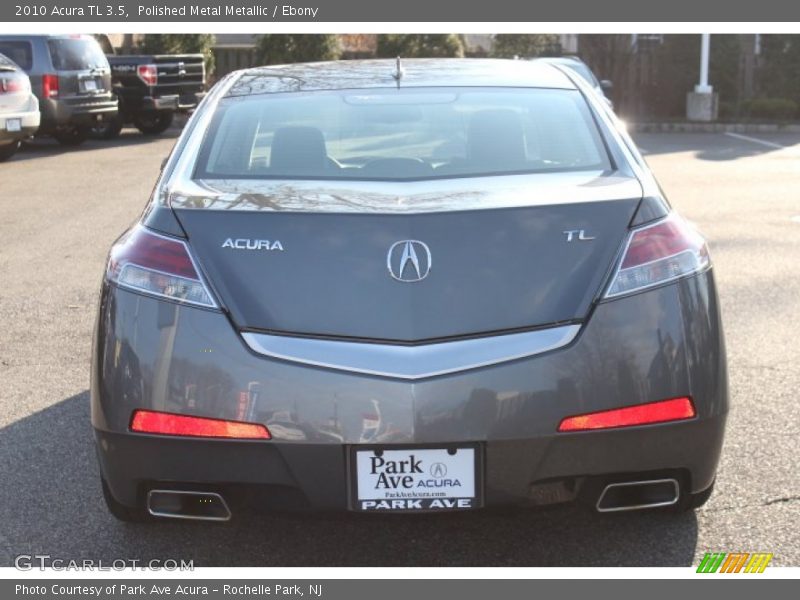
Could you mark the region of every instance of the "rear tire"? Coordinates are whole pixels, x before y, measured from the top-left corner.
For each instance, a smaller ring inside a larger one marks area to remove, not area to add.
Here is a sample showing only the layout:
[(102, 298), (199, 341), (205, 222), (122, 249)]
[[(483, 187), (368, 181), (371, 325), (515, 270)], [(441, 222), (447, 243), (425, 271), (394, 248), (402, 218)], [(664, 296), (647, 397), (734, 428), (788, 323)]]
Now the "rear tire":
[(701, 492), (694, 494), (690, 495), (689, 499), (691, 508), (693, 509), (703, 507), (710, 498), (713, 492), (714, 484), (713, 484), (707, 489)]
[(697, 493), (682, 495), (678, 503), (672, 507), (678, 513), (688, 512), (701, 507), (707, 502), (713, 493), (714, 483), (712, 483), (707, 489)]
[(98, 123), (92, 127), (92, 138), (103, 140), (110, 140), (118, 137), (123, 127), (123, 122), (117, 115), (105, 121)]
[(128, 506), (121, 503), (114, 498), (105, 479), (101, 479), (103, 497), (110, 513), (117, 519), (123, 522), (136, 523), (146, 522), (152, 520), (152, 516), (141, 506), (133, 507)]
[(67, 146), (78, 146), (84, 143), (87, 139), (91, 129), (87, 127), (72, 127), (58, 130), (53, 133), (53, 137), (61, 144)]
[(20, 147), (20, 141), (15, 141), (9, 144), (0, 146), (0, 163), (10, 159), (18, 150)]
[(141, 133), (148, 135), (155, 135), (160, 134), (167, 130), (172, 125), (174, 114), (172, 111), (149, 111), (135, 115), (133, 121), (135, 126), (139, 129)]

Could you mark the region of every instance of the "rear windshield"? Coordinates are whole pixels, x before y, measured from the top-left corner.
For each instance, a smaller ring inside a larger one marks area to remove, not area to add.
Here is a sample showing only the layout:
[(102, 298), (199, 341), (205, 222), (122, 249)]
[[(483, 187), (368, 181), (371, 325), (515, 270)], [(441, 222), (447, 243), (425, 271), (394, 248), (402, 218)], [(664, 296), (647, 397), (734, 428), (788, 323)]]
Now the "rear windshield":
[(4, 55), (0, 52), (0, 70), (17, 70), (16, 64), (14, 63)]
[(581, 76), (584, 80), (594, 87), (599, 87), (599, 82), (590, 69), (585, 64), (573, 62), (571, 63), (561, 63), (563, 64), (574, 72)]
[(610, 169), (609, 158), (584, 98), (575, 90), (516, 88), (410, 88), (260, 95), (222, 99), (204, 140), (194, 177), (205, 179), (268, 178), (403, 180), (539, 172)]
[(32, 69), (33, 65), (32, 52), (32, 47), (29, 42), (0, 40), (0, 53), (6, 56), (26, 71)]
[(107, 67), (107, 60), (99, 45), (94, 39), (73, 38), (47, 40), (54, 69), (60, 70), (85, 70), (95, 68)]

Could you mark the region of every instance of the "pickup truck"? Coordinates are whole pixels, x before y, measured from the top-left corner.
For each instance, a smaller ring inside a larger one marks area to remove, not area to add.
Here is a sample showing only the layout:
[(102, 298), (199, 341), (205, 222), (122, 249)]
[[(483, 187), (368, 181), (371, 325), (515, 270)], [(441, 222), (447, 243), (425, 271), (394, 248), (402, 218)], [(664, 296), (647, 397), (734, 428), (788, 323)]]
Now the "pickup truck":
[(152, 135), (161, 133), (170, 127), (175, 113), (193, 110), (205, 94), (205, 75), (204, 56), (200, 54), (160, 55), (124, 55), (106, 54), (111, 70), (112, 88), (119, 101), (118, 117), (95, 126), (95, 135), (106, 139), (115, 138), (126, 123), (131, 123), (143, 133)]

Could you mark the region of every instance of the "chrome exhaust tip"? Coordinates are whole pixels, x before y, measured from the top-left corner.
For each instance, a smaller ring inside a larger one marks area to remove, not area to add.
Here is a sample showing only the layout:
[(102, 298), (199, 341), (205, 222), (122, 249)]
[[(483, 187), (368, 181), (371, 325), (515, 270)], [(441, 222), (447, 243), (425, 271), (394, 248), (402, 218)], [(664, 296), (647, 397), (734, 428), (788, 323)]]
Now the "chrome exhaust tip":
[(608, 484), (601, 493), (596, 505), (596, 510), (600, 513), (639, 510), (671, 506), (677, 503), (680, 497), (680, 489), (678, 481), (670, 478), (653, 480), (628, 482)]
[(219, 493), (210, 492), (177, 490), (153, 489), (148, 492), (147, 501), (147, 509), (150, 514), (157, 517), (180, 519), (212, 521), (228, 521), (231, 517), (231, 512), (223, 497)]

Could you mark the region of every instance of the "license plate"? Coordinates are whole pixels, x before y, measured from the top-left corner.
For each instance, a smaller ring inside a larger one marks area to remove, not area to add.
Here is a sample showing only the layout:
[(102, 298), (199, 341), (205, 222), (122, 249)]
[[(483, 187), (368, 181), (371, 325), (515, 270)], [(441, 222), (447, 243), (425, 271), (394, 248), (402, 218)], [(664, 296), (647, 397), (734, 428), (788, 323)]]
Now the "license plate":
[(21, 131), (21, 119), (6, 119), (6, 130), (9, 132), (17, 132)]
[(479, 454), (477, 446), (460, 446), (449, 448), (354, 448), (351, 453), (351, 471), (353, 479), (353, 489), (351, 506), (354, 510), (369, 512), (419, 512), (468, 510), (480, 507), (481, 497)]
[(84, 91), (90, 92), (93, 91), (97, 91), (98, 87), (97, 82), (93, 79), (88, 79), (82, 81)]

